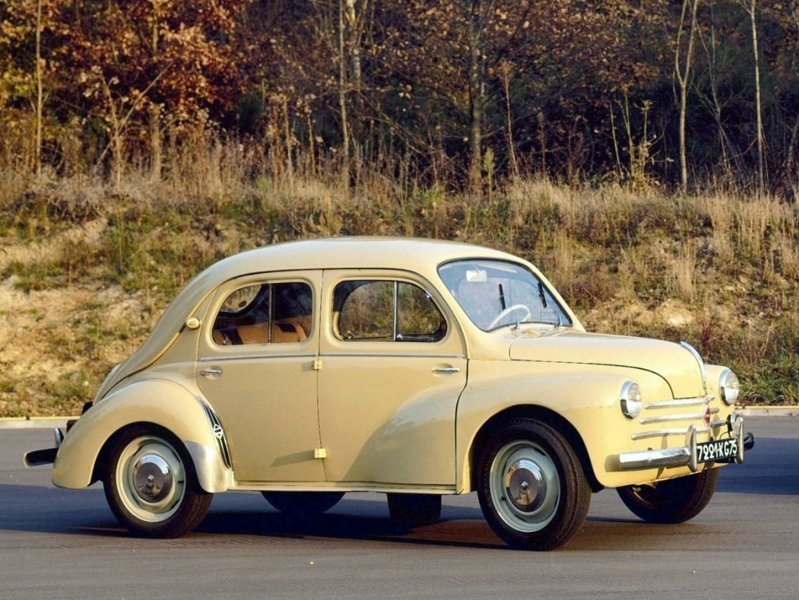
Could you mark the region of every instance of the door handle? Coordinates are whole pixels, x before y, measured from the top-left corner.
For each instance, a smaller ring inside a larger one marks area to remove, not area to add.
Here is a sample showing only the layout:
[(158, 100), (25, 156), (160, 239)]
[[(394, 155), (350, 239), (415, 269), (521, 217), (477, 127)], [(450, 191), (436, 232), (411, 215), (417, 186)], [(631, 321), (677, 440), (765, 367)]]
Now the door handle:
[(444, 374), (451, 374), (458, 373), (462, 370), (458, 367), (452, 366), (440, 366), (442, 367), (437, 367), (433, 369), (433, 373)]
[(202, 369), (199, 374), (207, 378), (214, 379), (220, 376), (223, 372), (221, 368), (215, 367), (209, 367), (211, 368)]

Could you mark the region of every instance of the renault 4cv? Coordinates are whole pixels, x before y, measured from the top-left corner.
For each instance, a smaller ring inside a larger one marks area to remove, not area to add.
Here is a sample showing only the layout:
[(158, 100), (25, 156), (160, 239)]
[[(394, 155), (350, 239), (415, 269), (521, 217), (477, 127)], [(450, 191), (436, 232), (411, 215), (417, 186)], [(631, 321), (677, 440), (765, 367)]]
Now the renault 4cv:
[(112, 370), (80, 417), (56, 432), (56, 447), (27, 453), (27, 466), (53, 463), (52, 481), (61, 488), (84, 488), (100, 480), (115, 517), (135, 535), (172, 538), (193, 530), (207, 513), (213, 494), (229, 490), (258, 490), (276, 509), (301, 520), (333, 508), (346, 492), (386, 492), (390, 516), (411, 526), (440, 519), (442, 495), (477, 492), (483, 514), (498, 537), (513, 547), (548, 551), (565, 543), (579, 530), (587, 515), (592, 492), (614, 487), (630, 511), (647, 522), (678, 523), (695, 517), (711, 501), (721, 465), (741, 462), (754, 441), (735, 410), (740, 384), (731, 369), (706, 363), (690, 344), (587, 332), (556, 290), (532, 264), (510, 254), (473, 245), (429, 240), (385, 238), (342, 238), (277, 244), (228, 257), (203, 271), (173, 300), (142, 347)]

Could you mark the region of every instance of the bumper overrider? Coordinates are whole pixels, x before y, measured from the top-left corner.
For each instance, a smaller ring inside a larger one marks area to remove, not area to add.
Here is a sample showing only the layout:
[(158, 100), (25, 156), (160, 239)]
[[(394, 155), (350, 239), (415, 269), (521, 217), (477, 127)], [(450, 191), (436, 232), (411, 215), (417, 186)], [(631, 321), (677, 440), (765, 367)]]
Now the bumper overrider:
[(740, 415), (732, 415), (727, 422), (727, 432), (718, 438), (702, 444), (697, 443), (697, 431), (694, 425), (688, 426), (685, 437), (685, 445), (681, 447), (621, 453), (619, 457), (619, 466), (622, 471), (641, 470), (655, 468), (668, 468), (688, 466), (692, 472), (697, 472), (700, 463), (742, 463), (744, 459), (744, 451), (753, 449), (755, 440), (753, 434), (744, 432), (743, 419)]
[[(23, 460), (25, 467), (32, 467), (45, 465), (54, 463), (58, 450), (62, 443), (65, 437), (65, 432), (59, 428), (53, 430), (55, 447), (27, 452), (24, 456)], [(77, 421), (77, 419), (70, 419), (67, 423), (66, 432), (68, 432)]]

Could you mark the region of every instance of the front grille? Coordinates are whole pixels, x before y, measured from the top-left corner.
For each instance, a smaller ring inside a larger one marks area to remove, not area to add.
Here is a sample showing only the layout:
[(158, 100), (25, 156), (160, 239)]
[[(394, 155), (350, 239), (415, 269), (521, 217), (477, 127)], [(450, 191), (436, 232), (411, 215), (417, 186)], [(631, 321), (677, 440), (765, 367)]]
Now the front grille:
[[(694, 425), (698, 434), (705, 434), (709, 432), (712, 426), (718, 425), (715, 421), (710, 424), (706, 423), (705, 419), (711, 399), (707, 397), (659, 401), (644, 404), (638, 422), (643, 427), (631, 436), (633, 440), (660, 438), (666, 436), (685, 436), (689, 426)], [(719, 412), (718, 408), (710, 410), (711, 415)], [(685, 424), (681, 426), (676, 426), (678, 422)]]

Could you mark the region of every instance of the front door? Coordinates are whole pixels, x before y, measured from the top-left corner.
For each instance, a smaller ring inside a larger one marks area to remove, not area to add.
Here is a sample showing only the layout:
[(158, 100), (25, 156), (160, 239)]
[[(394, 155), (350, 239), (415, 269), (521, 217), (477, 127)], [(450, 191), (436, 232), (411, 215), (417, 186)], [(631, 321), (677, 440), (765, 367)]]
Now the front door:
[(326, 270), (324, 305), (333, 308), (325, 312), (321, 330), (319, 385), (319, 415), (322, 444), (326, 451), (325, 468), (328, 481), (393, 486), (417, 486), (447, 488), (455, 486), (455, 419), (457, 402), (466, 381), (466, 361), (463, 339), (454, 321), (442, 307), (444, 302), (430, 293), (430, 285), (408, 274), (375, 272), (356, 275)]
[(317, 408), (317, 374), (314, 368), (318, 345), (319, 288), (321, 271), (252, 276), (230, 282), (221, 288), (215, 298), (201, 337), (196, 377), (199, 387), (217, 413), (226, 432), (237, 483), (241, 485), (275, 482), (324, 482), (324, 464), (313, 453), (320, 443)]

